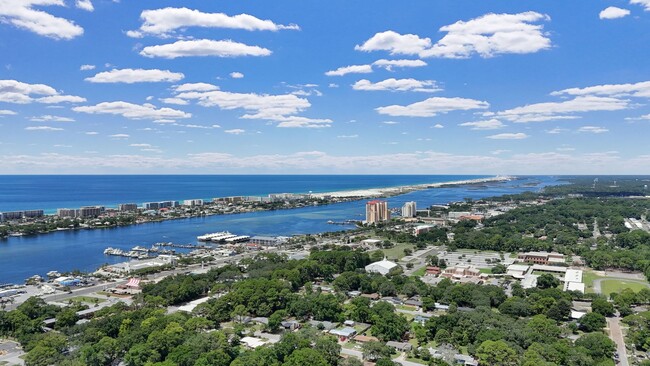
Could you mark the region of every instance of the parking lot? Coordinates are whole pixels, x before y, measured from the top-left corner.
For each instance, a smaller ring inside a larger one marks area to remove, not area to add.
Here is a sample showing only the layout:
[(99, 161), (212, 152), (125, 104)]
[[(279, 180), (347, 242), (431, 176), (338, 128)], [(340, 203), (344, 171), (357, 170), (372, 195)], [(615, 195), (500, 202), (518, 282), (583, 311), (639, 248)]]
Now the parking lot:
[(454, 252), (441, 252), (437, 255), (439, 259), (444, 259), (448, 267), (455, 266), (460, 264), (465, 265), (472, 265), (478, 268), (490, 268), (499, 263), (506, 265), (512, 264), (516, 258), (510, 258), (510, 253), (503, 253), (503, 260), (498, 253), (492, 252), (483, 252), (471, 250), (459, 250)]
[(15, 342), (7, 340), (0, 340), (0, 365), (11, 365), (9, 366), (18, 365), (24, 365), (24, 361), (20, 357), (25, 354), (19, 344)]

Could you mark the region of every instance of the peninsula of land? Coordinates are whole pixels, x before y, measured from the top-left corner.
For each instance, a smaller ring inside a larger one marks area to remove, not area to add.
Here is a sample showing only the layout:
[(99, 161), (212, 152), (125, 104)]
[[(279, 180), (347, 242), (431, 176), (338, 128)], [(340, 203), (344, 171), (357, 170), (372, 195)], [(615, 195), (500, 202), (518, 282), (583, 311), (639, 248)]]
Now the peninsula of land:
[(42, 234), (64, 230), (107, 228), (178, 219), (216, 215), (234, 214), (316, 206), (367, 199), (391, 197), (419, 190), (466, 185), (501, 182), (516, 179), (509, 176), (497, 176), (484, 178), (425, 184), (407, 185), (379, 188), (318, 193), (282, 193), (265, 196), (237, 196), (212, 198), (212, 200), (192, 199), (181, 201), (146, 202), (140, 205), (133, 203), (123, 203), (116, 207), (94, 206), (82, 207), (78, 209), (58, 209), (56, 214), (45, 214), (43, 210), (31, 210), (7, 212), (0, 213), (0, 237)]

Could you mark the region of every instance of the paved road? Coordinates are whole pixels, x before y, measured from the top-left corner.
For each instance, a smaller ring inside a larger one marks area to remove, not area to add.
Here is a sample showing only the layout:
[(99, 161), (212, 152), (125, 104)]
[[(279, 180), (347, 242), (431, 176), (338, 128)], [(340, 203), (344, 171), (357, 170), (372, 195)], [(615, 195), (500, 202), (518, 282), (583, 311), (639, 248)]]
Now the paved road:
[(619, 355), (620, 359), (619, 366), (629, 366), (627, 354), (623, 334), (620, 325), (620, 318), (616, 317), (614, 318), (608, 318), (607, 321), (609, 329), (609, 334), (611, 339), (616, 343), (617, 347), (617, 351)]
[(361, 360), (363, 360), (363, 355), (361, 351), (354, 350), (342, 347), (341, 350), (341, 354), (343, 355), (352, 356), (357, 358)]
[(398, 357), (393, 359), (393, 361), (399, 364), (406, 366), (422, 366), (426, 364), (408, 361), (404, 358), (406, 358), (406, 354), (405, 353), (401, 353)]

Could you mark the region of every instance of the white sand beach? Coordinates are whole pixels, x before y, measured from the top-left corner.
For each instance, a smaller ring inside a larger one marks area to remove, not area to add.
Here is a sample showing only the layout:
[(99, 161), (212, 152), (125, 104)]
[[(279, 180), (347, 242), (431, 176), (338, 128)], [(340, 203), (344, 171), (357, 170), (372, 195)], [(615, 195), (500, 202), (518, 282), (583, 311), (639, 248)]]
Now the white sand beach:
[(451, 185), (461, 185), (497, 182), (511, 180), (515, 177), (507, 176), (494, 176), (496, 177), (483, 178), (468, 180), (446, 182), (442, 182), (427, 184), (412, 185), (392, 187), (355, 190), (331, 192), (317, 193), (313, 193), (311, 197), (321, 198), (325, 197), (346, 198), (360, 197), (361, 198), (369, 198), (395, 195), (423, 189), (438, 188)]

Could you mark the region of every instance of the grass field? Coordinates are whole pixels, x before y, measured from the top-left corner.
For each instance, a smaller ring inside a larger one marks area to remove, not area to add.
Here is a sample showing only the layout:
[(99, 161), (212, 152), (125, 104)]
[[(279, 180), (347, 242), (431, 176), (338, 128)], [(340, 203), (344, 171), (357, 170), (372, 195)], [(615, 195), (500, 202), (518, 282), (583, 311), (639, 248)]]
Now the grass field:
[(585, 284), (585, 292), (588, 293), (594, 293), (593, 282), (593, 281), (597, 279), (602, 279), (606, 277), (604, 277), (598, 276), (595, 272), (591, 271), (584, 271), (583, 274), (583, 281)]
[(606, 280), (602, 280), (601, 285), (601, 289), (603, 294), (607, 295), (608, 297), (610, 293), (619, 292), (627, 288), (629, 288), (636, 292), (644, 288), (648, 288), (648, 283), (646, 282), (630, 280), (622, 279), (608, 279)]
[(490, 268), (481, 268), (479, 269), (480, 273), (485, 274), (492, 274), (492, 269)]
[(404, 251), (405, 248), (412, 249), (410, 250), (414, 251), (415, 246), (410, 244), (398, 244), (393, 247), (394, 248), (386, 249), (382, 249), (382, 250), (387, 258), (391, 260), (398, 259), (400, 259), (405, 256)]
[(426, 266), (424, 267), (422, 267), (416, 270), (411, 274), (414, 276), (421, 277), (425, 275), (426, 271)]

